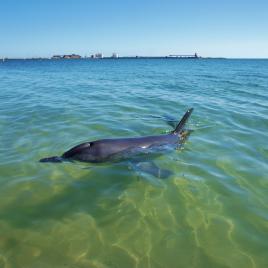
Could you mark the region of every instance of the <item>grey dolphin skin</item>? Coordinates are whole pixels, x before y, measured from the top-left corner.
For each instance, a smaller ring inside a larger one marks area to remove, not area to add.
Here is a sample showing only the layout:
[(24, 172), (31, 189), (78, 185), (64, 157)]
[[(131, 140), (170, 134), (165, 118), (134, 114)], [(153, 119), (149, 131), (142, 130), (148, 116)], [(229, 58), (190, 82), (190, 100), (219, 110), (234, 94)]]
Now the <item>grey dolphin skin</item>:
[(184, 115), (179, 123), (173, 131), (168, 134), (159, 135), (155, 136), (149, 136), (129, 138), (108, 139), (104, 139), (83, 143), (76, 146), (67, 151), (61, 156), (55, 156), (41, 159), (40, 162), (54, 162), (54, 163), (71, 160), (75, 160), (85, 162), (98, 163), (112, 160), (120, 155), (131, 152), (137, 149), (140, 151), (150, 148), (160, 147), (166, 145), (183, 143), (188, 135), (189, 135), (189, 131), (184, 130), (184, 127), (188, 120), (194, 108), (190, 108)]

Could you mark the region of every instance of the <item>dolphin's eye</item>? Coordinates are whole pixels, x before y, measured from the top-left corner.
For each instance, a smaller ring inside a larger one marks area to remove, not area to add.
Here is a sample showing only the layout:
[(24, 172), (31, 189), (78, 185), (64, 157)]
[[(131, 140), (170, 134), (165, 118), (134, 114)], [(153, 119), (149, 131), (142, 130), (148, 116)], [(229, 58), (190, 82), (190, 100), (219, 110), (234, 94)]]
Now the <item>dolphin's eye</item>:
[(93, 142), (88, 142), (86, 146), (88, 148), (86, 149), (91, 149), (95, 143)]

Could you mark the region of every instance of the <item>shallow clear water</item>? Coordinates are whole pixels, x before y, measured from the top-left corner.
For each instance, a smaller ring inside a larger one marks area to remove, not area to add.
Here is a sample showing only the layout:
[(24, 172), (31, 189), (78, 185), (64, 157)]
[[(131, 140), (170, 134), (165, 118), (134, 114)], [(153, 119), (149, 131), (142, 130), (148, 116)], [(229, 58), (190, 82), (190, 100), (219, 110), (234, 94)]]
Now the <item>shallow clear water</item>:
[[(67, 61), (6, 61), (0, 65), (0, 267), (236, 267), (267, 267), (268, 259), (268, 60), (73, 60)], [(182, 150), (172, 150), (152, 160), (157, 165), (174, 173), (167, 180), (161, 180), (131, 167), (131, 160), (97, 165), (82, 163), (45, 164), (37, 161), (43, 157), (60, 155), (69, 148), (84, 141), (110, 137), (127, 137), (167, 133), (173, 128), (167, 124), (166, 116), (180, 118), (189, 106), (195, 109), (188, 126), (194, 131)]]

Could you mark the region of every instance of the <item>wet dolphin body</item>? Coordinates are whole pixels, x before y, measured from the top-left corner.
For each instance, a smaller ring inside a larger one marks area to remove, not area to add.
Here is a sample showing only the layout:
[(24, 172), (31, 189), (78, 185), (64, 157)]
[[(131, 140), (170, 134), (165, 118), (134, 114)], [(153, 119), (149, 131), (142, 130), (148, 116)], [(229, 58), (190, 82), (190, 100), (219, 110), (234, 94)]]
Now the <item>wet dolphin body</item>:
[(190, 116), (194, 108), (190, 108), (184, 115), (179, 123), (174, 130), (168, 134), (159, 135), (155, 136), (149, 136), (129, 138), (108, 139), (104, 139), (88, 142), (83, 143), (76, 146), (67, 151), (61, 156), (55, 156), (41, 159), (40, 162), (59, 162), (71, 160), (76, 160), (84, 162), (98, 163), (112, 160), (123, 154), (127, 154), (131, 152), (136, 149), (140, 151), (145, 149), (159, 147), (171, 144), (178, 144), (183, 142), (186, 138), (186, 136), (190, 133), (186, 131), (185, 132), (184, 127)]

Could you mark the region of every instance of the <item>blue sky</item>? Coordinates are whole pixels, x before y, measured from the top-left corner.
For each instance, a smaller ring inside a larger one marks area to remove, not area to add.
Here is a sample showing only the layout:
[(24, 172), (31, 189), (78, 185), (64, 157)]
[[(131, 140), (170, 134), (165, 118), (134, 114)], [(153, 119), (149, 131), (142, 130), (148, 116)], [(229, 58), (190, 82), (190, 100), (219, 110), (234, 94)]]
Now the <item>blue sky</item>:
[(202, 0), (198, 1), (190, 0), (90, 0), (0, 0), (0, 57), (24, 57), (49, 56), (56, 54), (78, 53), (83, 56), (102, 51), (107, 57), (116, 51), (120, 55), (153, 55), (186, 54), (197, 52), (202, 56), (245, 57), (268, 58), (268, 1), (264, 0)]

